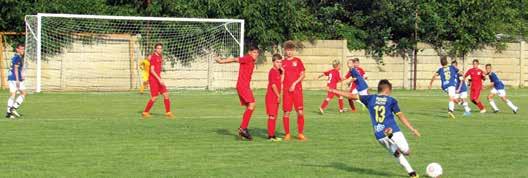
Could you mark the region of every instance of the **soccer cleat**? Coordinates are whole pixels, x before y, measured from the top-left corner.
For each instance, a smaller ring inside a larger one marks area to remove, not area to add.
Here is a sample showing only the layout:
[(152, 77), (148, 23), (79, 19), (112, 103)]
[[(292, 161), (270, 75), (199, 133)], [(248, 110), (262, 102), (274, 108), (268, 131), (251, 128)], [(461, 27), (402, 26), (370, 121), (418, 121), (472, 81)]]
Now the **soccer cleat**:
[(357, 109), (352, 109), (349, 111), (353, 113), (357, 112)]
[(152, 115), (148, 112), (143, 112), (142, 114), (142, 118), (145, 119), (152, 117), (150, 116)]
[(470, 116), (471, 114), (471, 112), (464, 112), (464, 114), (462, 115), (466, 116)]
[(501, 111), (499, 110), (494, 110), (493, 113), (497, 113)]
[(9, 118), (13, 117), (11, 116), (13, 115), (9, 112), (6, 112), (6, 116), (4, 117)]
[(252, 139), (252, 137), (249, 132), (247, 128), (245, 129), (239, 128), (238, 133), (239, 137), (243, 138), (241, 139), (247, 139), (245, 140), (251, 141)]
[(320, 108), (319, 109), (321, 115), (324, 114), (324, 109)]
[(286, 134), (283, 139), (284, 141), (288, 141), (291, 140), (291, 135), (290, 134)]
[(419, 178), (419, 176), (416, 172), (413, 172), (409, 173), (410, 178)]
[(517, 109), (513, 110), (513, 113), (516, 114), (518, 113), (519, 109), (520, 108), (515, 108)]
[(457, 119), (456, 118), (452, 111), (449, 111), (448, 114), (449, 118), (453, 119)]
[(342, 109), (338, 111), (340, 112), (338, 113), (342, 113), (346, 112)]
[(274, 142), (278, 142), (282, 141), (282, 139), (275, 136), (269, 136), (268, 139), (269, 141)]
[(300, 141), (304, 141), (308, 139), (303, 135), (305, 134), (300, 133), (298, 136), (298, 140)]
[(167, 112), (166, 114), (165, 112), (165, 117), (168, 119), (174, 119), (174, 114), (173, 116), (172, 112)]
[(16, 111), (17, 110), (13, 107), (10, 108), (10, 114), (11, 112), (12, 116), (20, 117), (21, 115)]
[(486, 110), (484, 109), (479, 111), (481, 112), (479, 113), (486, 113)]

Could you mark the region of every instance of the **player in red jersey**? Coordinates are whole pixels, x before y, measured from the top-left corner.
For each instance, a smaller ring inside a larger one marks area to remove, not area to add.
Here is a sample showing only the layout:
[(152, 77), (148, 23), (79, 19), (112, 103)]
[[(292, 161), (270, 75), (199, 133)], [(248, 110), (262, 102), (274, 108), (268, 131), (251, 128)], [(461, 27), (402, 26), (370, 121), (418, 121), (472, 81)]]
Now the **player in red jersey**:
[(303, 100), (302, 82), (305, 77), (305, 69), (302, 61), (298, 57), (294, 57), (295, 50), (296, 46), (293, 41), (286, 41), (283, 46), (286, 56), (282, 63), (282, 67), (284, 71), (283, 90), (283, 109), (284, 113), (283, 117), (283, 121), (285, 133), (284, 140), (291, 140), (289, 125), (289, 117), (292, 110), (292, 106), (294, 107), (297, 113), (298, 136), (298, 140), (307, 140), (303, 133), (304, 129), (304, 123)]
[[(349, 61), (352, 61), (354, 65), (354, 67), (360, 74), (366, 80), (367, 80), (367, 76), (364, 69), (360, 67), (360, 63), (359, 58), (352, 58), (354, 59), (349, 59)], [(365, 106), (358, 100), (356, 100), (348, 99), (348, 102), (351, 108), (351, 112), (356, 112), (357, 110), (354, 104), (354, 100), (355, 101), (359, 103), (363, 106)], [(357, 86), (355, 82), (351, 81), (350, 84), (350, 91), (352, 94), (356, 94), (360, 93), (357, 91)], [(345, 80), (350, 78), (351, 77), (351, 73), (349, 72), (348, 71), (345, 77)]]
[(280, 95), (281, 85), (282, 69), (281, 71), (282, 63), (282, 56), (279, 54), (274, 54), (272, 58), (273, 66), (270, 70), (268, 76), (268, 82), (267, 91), (265, 96), (266, 112), (268, 116), (268, 122), (267, 120), (268, 130), (268, 139), (271, 141), (281, 141), (281, 139), (275, 136), (276, 120), (278, 113), (279, 106), (280, 102)]
[[(471, 77), (470, 98), (473, 103), (479, 108), (481, 113), (485, 113), (487, 111), (486, 110), (479, 98), (480, 97), (480, 93), (483, 88), (483, 80), (485, 80), (485, 72), (479, 68), (479, 60), (475, 59), (472, 62), (473, 68), (470, 69), (465, 73), (463, 81), (466, 81), (466, 79), (469, 75)], [(460, 88), (457, 89), (460, 90)]]
[(241, 57), (231, 58), (233, 57), (222, 59), (216, 56), (216, 62), (220, 64), (232, 63), (235, 62), (239, 63), (239, 70), (237, 83), (236, 87), (240, 102), (241, 105), (247, 107), (243, 115), (241, 124), (238, 130), (238, 133), (240, 137), (248, 140), (252, 140), (252, 137), (247, 129), (249, 124), (250, 119), (255, 108), (255, 99), (252, 91), (250, 87), (250, 83), (255, 66), (255, 62), (259, 54), (259, 48), (253, 45), (248, 51), (247, 55)]
[(151, 70), (150, 68), (149, 82), (151, 97), (146, 106), (142, 114), (143, 118), (147, 118), (150, 117), (150, 110), (157, 99), (158, 95), (162, 94), (164, 98), (165, 110), (166, 111), (165, 116), (169, 119), (175, 118), (171, 112), (171, 105), (168, 91), (164, 82), (161, 77), (161, 71), (163, 62), (163, 58), (162, 54), (163, 46), (160, 42), (154, 45), (155, 48), (154, 53), (148, 56), (151, 66), (150, 64)]
[[(319, 75), (318, 78), (320, 78), (324, 76), (328, 76), (327, 84), (328, 90), (333, 89), (337, 89), (337, 84), (342, 81), (341, 75), (339, 69), (340, 63), (337, 59), (332, 62), (333, 69), (323, 72), (323, 74)], [(335, 95), (333, 92), (328, 92), (326, 97), (323, 101), (319, 109), (321, 114), (324, 114), (324, 111), (328, 105), (329, 101), (332, 100)], [(339, 112), (343, 112), (343, 97), (337, 94), (338, 100)]]

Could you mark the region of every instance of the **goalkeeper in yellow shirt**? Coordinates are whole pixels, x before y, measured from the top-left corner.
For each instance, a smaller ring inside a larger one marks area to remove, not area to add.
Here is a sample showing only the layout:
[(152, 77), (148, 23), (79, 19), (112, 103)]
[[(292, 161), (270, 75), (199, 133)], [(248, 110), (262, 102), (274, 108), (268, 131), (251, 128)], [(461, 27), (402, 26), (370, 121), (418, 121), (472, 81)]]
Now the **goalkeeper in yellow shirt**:
[(145, 59), (140, 62), (139, 67), (141, 71), (142, 79), (142, 83), (140, 87), (140, 93), (143, 93), (146, 87), (147, 89), (148, 87), (149, 82), (148, 82), (150, 71), (150, 63), (148, 59)]

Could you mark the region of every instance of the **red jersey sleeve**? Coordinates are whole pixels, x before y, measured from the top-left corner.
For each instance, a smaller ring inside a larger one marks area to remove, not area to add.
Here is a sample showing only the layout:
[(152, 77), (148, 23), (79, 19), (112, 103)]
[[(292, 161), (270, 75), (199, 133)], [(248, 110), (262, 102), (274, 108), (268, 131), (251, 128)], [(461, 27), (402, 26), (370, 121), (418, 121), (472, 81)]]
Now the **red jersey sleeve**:
[(303, 62), (302, 63), (301, 59), (297, 58), (298, 59), (299, 69), (300, 71), (298, 72), (304, 72), (305, 70), (305, 68)]
[(470, 75), (472, 69), (470, 69), (465, 73), (464, 78), (465, 78)]
[(347, 79), (351, 77), (351, 76), (350, 72), (347, 72), (346, 76), (345, 74), (345, 79)]
[(251, 62), (249, 61), (252, 60), (250, 56), (242, 56), (244, 57), (240, 57), (238, 61), (238, 62), (242, 64), (247, 63)]
[(276, 84), (280, 82), (278, 79), (280, 78), (279, 73), (274, 70), (270, 70), (269, 77), (269, 79), (268, 80), (270, 84)]
[(323, 72), (324, 75), (327, 76), (329, 75), (331, 70), (330, 70)]

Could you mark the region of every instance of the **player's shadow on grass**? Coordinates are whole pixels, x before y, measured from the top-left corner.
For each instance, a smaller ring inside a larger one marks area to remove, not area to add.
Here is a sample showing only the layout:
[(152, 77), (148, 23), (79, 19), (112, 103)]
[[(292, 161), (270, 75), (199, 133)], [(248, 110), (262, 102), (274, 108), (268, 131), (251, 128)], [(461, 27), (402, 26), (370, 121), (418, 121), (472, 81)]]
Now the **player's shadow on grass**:
[(356, 167), (342, 163), (337, 162), (333, 162), (327, 165), (305, 165), (303, 166), (323, 167), (332, 168), (344, 171), (357, 173), (360, 174), (364, 174), (377, 176), (392, 177), (405, 177), (407, 176), (393, 174), (376, 170), (374, 169), (364, 168)]
[[(253, 137), (257, 137), (267, 139), (267, 129), (259, 128), (250, 128), (249, 130)], [(227, 129), (223, 128), (221, 129), (216, 129), (215, 132), (219, 135), (228, 136), (232, 136), (236, 139), (238, 140), (239, 139), (236, 130), (231, 131)]]
[(237, 134), (236, 131), (231, 132), (230, 130), (223, 128), (221, 129), (216, 129), (215, 131), (218, 135), (229, 136), (233, 136), (234, 139), (237, 140), (239, 139)]

